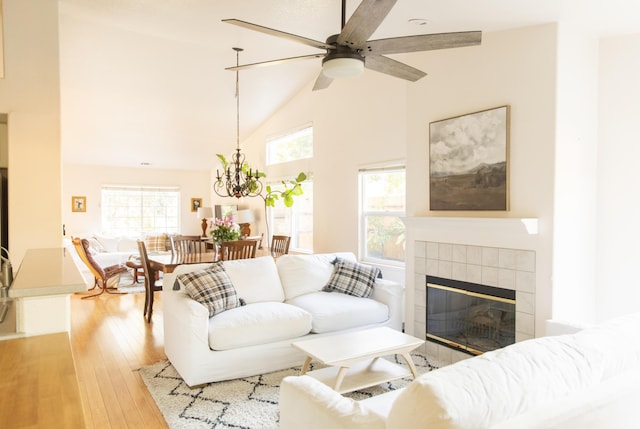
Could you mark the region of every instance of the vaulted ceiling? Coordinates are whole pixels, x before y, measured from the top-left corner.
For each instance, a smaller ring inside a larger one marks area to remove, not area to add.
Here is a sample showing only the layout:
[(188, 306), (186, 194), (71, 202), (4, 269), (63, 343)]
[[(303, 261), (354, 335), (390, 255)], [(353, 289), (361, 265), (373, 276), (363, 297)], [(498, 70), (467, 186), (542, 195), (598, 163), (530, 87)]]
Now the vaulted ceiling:
[[(223, 23), (221, 19), (236, 18), (321, 41), (340, 31), (341, 0), (59, 0), (62, 137), (64, 163), (138, 167), (145, 162), (156, 168), (185, 169), (208, 169), (216, 164), (215, 153), (232, 151), (236, 141), (235, 74), (223, 68), (235, 65), (236, 57), (232, 47), (242, 47), (241, 64), (322, 52), (307, 46)], [(528, 1), (500, 0), (399, 0), (372, 38), (382, 38), (419, 34), (477, 30), (489, 32), (556, 21), (578, 22), (603, 37), (640, 32), (640, 2), (625, 0), (548, 0)], [(245, 137), (319, 74), (321, 59), (315, 59), (240, 72), (241, 104), (241, 137)], [(361, 0), (347, 0), (347, 17), (355, 10)], [(401, 59), (410, 65), (414, 54), (405, 54)], [(429, 21), (425, 26), (411, 23), (416, 19)], [(331, 87), (323, 91), (337, 91)]]

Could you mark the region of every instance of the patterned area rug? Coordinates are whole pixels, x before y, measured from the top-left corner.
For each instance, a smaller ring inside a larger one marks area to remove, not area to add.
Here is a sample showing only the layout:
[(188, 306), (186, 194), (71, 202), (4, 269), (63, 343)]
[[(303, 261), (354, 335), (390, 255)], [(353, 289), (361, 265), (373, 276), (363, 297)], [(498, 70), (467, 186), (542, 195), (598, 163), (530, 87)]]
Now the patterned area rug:
[[(202, 387), (191, 389), (185, 384), (169, 362), (163, 361), (140, 369), (141, 376), (171, 429), (188, 428), (234, 428), (257, 429), (278, 428), (278, 391), (281, 380), (286, 376), (299, 374), (299, 367), (279, 371), (262, 375), (208, 384)], [(406, 386), (411, 379), (402, 379), (344, 395), (357, 400), (373, 396)], [(412, 354), (419, 375), (436, 368), (427, 361), (426, 357), (420, 354)], [(404, 359), (396, 355), (388, 358), (404, 367)]]

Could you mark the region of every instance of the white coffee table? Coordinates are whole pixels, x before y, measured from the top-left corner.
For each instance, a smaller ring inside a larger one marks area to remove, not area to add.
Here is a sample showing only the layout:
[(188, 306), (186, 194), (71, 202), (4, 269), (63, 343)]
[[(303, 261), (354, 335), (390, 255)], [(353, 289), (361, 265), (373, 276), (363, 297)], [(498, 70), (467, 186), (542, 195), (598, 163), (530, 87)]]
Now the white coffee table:
[[(305, 352), (307, 356), (301, 370), (301, 375), (306, 374), (315, 378), (340, 393), (344, 393), (358, 390), (386, 382), (410, 376), (416, 377), (416, 370), (410, 356), (410, 352), (424, 343), (423, 340), (386, 327), (372, 329), (327, 336), (309, 340), (305, 340), (292, 343), (293, 346)], [(380, 357), (386, 356), (399, 353), (407, 363), (408, 369)], [(307, 372), (313, 358), (329, 367)]]

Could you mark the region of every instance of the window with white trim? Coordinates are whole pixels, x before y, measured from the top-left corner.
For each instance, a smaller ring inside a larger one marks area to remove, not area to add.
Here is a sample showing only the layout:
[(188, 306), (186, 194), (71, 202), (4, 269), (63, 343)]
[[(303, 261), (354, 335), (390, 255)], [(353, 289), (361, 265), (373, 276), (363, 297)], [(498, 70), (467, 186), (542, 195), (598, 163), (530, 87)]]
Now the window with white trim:
[(302, 128), (280, 136), (267, 139), (266, 146), (266, 164), (271, 165), (313, 157), (313, 127), (309, 125)]
[(178, 187), (126, 186), (118, 186), (104, 185), (101, 190), (102, 233), (111, 236), (141, 237), (148, 234), (163, 233), (178, 233), (180, 222), (180, 191)]
[[(282, 200), (277, 200), (274, 207), (269, 207), (268, 211), (270, 231), (270, 235), (286, 235), (291, 236), (290, 251), (303, 252), (313, 252), (313, 183), (310, 179), (301, 183), (303, 191), (303, 195), (294, 197), (294, 203), (292, 207), (288, 208), (282, 203)], [(271, 185), (272, 189), (282, 189), (283, 184), (275, 183)]]
[(360, 202), (359, 213), (359, 241), (360, 259), (367, 262), (391, 265), (403, 265), (405, 258), (405, 228), (401, 219), (406, 213), (406, 178), (404, 166), (392, 166), (380, 168), (359, 170), (359, 198)]

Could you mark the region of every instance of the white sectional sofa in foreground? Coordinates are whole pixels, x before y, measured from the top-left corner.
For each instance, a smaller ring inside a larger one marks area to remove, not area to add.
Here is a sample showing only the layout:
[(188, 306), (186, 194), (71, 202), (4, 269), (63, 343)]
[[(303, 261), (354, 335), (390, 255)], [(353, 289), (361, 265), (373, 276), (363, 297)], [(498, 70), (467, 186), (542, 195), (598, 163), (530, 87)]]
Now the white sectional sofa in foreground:
[(359, 401), (342, 396), (310, 376), (292, 376), (284, 379), (280, 391), (280, 428), (285, 429), (301, 428), (434, 429), (632, 429), (640, 428), (640, 313), (621, 317), (601, 325), (588, 328), (575, 334), (539, 338), (522, 342), (432, 371), (419, 377), (404, 388)]
[[(165, 353), (180, 375), (189, 386), (265, 373), (300, 365), (304, 362), (305, 355), (290, 344), (306, 337), (335, 334), (339, 332), (382, 326), (401, 330), (404, 311), (404, 287), (398, 283), (378, 278), (373, 282), (373, 291), (370, 297), (359, 297), (337, 292), (321, 291), (333, 274), (335, 258), (355, 263), (355, 256), (350, 253), (307, 255), (284, 255), (275, 261), (271, 256), (222, 262), (238, 296), (247, 304), (210, 316), (209, 309), (188, 295), (180, 282), (175, 283), (178, 276), (207, 268), (210, 264), (179, 265), (173, 273), (165, 275), (163, 281), (163, 309)], [(176, 283), (181, 290), (173, 290)]]

